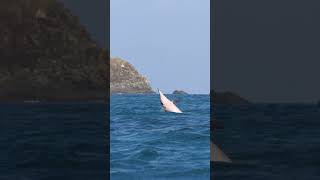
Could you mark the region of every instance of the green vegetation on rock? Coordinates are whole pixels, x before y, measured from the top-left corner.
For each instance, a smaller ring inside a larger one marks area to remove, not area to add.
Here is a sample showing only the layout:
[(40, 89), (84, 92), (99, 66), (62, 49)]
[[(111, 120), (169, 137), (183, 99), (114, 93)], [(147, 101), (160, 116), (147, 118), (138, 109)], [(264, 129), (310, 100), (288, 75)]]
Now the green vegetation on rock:
[(141, 76), (139, 73), (130, 63), (119, 58), (111, 58), (110, 65), (110, 92), (113, 93), (153, 93), (152, 89), (150, 86), (149, 82), (146, 77)]

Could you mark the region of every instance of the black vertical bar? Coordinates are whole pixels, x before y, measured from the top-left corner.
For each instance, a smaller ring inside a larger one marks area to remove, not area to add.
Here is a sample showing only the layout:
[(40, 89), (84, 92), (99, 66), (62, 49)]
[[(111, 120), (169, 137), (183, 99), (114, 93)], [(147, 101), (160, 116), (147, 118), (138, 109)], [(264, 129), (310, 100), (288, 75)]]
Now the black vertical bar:
[[(216, 0), (212, 0), (211, 2), (210, 0), (210, 139), (211, 143), (214, 142), (214, 135), (215, 131), (214, 128), (214, 106), (213, 101), (214, 85), (213, 81), (214, 81), (213, 73), (213, 69), (215, 57), (216, 55), (215, 50), (216, 45), (215, 40), (216, 28), (215, 24), (216, 20), (216, 9), (215, 11), (216, 5)], [(213, 179), (214, 175), (214, 171), (212, 163), (210, 163), (210, 179)]]
[(107, 175), (106, 179), (110, 179), (110, 0), (105, 0), (104, 3), (105, 11), (104, 16), (104, 20), (103, 24), (104, 26), (104, 41), (103, 41), (106, 52), (108, 57), (106, 58), (107, 72), (108, 72), (106, 86), (106, 95), (104, 99), (105, 109), (105, 125), (106, 139), (106, 146), (105, 144), (106, 152), (106, 157), (107, 163), (106, 161), (107, 166), (106, 167)]

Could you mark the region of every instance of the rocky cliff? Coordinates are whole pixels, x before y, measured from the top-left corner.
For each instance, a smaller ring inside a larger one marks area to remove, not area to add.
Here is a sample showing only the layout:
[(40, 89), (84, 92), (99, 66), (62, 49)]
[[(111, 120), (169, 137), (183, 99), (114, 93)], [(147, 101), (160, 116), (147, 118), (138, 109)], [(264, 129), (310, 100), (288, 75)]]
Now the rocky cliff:
[(110, 92), (113, 93), (153, 93), (152, 89), (150, 86), (149, 82), (146, 77), (141, 76), (139, 73), (131, 64), (126, 61), (119, 58), (111, 58), (110, 63)]
[(106, 95), (106, 89), (109, 76), (108, 65), (108, 51), (98, 47), (84, 27), (79, 22), (78, 18), (72, 15), (62, 4), (52, 0), (4, 0), (0, 2), (0, 95), (0, 100), (19, 100), (38, 99), (42, 100), (59, 99), (99, 99)]

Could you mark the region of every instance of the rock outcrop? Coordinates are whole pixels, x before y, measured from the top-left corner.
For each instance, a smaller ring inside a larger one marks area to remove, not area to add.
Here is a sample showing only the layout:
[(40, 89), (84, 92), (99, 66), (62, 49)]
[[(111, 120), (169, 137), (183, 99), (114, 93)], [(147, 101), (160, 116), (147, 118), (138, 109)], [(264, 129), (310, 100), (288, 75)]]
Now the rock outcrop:
[(48, 100), (91, 99), (100, 99), (105, 96), (109, 75), (108, 67), (108, 54), (107, 50), (100, 48), (90, 37), (84, 26), (81, 25), (77, 17), (72, 15), (70, 11), (64, 8), (63, 4), (52, 0), (5, 0), (0, 3), (0, 74), (0, 100), (27, 100), (31, 99)]
[(219, 104), (248, 104), (249, 102), (249, 101), (243, 98), (237, 94), (232, 92), (217, 92), (211, 91), (212, 95), (213, 93), (212, 103)]
[(113, 93), (153, 93), (153, 91), (147, 78), (140, 75), (138, 71), (129, 63), (126, 61), (119, 58), (111, 58), (110, 63), (110, 92)]
[(174, 90), (172, 94), (181, 94), (184, 95), (189, 93), (184, 92), (186, 91), (180, 90)]

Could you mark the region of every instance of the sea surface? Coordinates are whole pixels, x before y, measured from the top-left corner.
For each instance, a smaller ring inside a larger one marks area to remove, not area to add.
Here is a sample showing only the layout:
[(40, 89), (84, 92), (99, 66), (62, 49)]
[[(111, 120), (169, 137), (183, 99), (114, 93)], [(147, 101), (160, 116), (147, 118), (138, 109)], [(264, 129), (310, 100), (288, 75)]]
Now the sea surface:
[(233, 160), (233, 164), (211, 164), (211, 170), (213, 179), (222, 180), (232, 180), (236, 179), (255, 180), (320, 180), (320, 108), (312, 104), (251, 104), (253, 105), (238, 106), (234, 105), (216, 106), (215, 109), (217, 120), (224, 124), (224, 129), (216, 130), (214, 139), (227, 155)]
[(198, 180), (210, 178), (210, 108), (209, 95), (168, 95), (169, 98), (178, 100), (177, 106), (185, 113), (180, 114), (164, 112), (160, 104), (159, 95), (155, 94), (151, 95), (112, 95), (111, 100), (111, 110), (110, 135), (111, 140), (110, 145), (110, 163), (111, 179), (114, 180), (131, 180), (174, 179), (194, 179)]
[(95, 179), (104, 179), (107, 175), (108, 156), (106, 152), (106, 136), (104, 115), (106, 111), (104, 104), (100, 103), (13, 103), (9, 104), (0, 104), (0, 180), (21, 180), (72, 179), (80, 180)]

